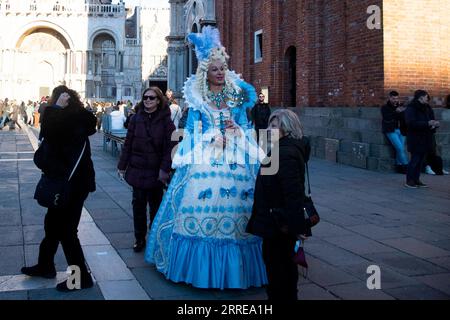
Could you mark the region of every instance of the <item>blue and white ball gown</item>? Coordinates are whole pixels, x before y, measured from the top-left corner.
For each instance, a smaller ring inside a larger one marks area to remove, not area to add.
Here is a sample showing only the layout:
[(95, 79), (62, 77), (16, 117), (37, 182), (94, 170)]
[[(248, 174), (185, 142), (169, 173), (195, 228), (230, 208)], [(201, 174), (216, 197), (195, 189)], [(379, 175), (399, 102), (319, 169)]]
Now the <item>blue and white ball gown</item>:
[[(200, 288), (240, 288), (259, 287), (267, 283), (265, 267), (262, 257), (262, 239), (245, 232), (252, 208), (255, 181), (259, 167), (258, 159), (264, 156), (247, 125), (246, 108), (253, 106), (256, 100), (256, 93), (253, 87), (238, 78), (236, 74), (232, 73), (235, 82), (241, 89), (240, 100), (235, 107), (219, 110), (212, 109), (195, 89), (195, 75), (186, 82), (184, 90), (186, 100), (190, 109), (183, 141), (180, 144), (173, 160), (173, 166), (176, 170), (149, 232), (144, 260), (153, 265), (169, 279), (175, 282), (184, 282)], [(242, 127), (239, 138), (235, 139), (233, 144), (229, 138), (225, 151), (210, 144), (211, 139), (223, 126), (223, 122), (231, 118)]]

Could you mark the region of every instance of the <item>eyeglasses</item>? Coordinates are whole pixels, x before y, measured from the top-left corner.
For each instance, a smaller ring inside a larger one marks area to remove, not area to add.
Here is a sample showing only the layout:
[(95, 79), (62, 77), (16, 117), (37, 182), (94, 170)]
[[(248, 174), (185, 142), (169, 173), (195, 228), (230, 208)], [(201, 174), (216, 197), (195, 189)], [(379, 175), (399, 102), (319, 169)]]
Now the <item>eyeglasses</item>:
[(156, 99), (158, 97), (156, 96), (143, 96), (143, 101), (147, 100), (151, 100), (152, 101)]

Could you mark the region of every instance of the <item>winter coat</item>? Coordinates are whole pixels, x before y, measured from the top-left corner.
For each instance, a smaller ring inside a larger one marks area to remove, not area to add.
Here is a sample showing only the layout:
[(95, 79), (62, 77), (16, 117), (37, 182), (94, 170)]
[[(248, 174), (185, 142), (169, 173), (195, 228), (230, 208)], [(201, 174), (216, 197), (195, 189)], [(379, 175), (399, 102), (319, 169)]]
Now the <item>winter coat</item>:
[[(275, 175), (262, 175), (260, 170), (256, 180), (252, 213), (246, 229), (247, 232), (264, 238), (272, 238), (280, 234), (280, 225), (288, 225), (292, 235), (296, 234), (310, 234), (310, 229), (304, 219), (305, 177), (305, 162), (309, 160), (310, 149), (308, 140), (304, 138), (300, 140), (292, 138), (287, 136), (280, 139), (278, 144), (279, 150), (279, 169)], [(280, 208), (284, 213), (285, 220), (276, 217)], [(272, 164), (263, 165), (264, 168)]]
[(271, 114), (270, 106), (266, 103), (258, 103), (252, 108), (251, 113), (252, 121), (254, 124), (256, 129), (266, 129), (268, 126), (268, 121)]
[(393, 132), (397, 129), (400, 129), (402, 134), (406, 135), (405, 121), (405, 117), (404, 112), (397, 112), (396, 109), (397, 107), (388, 101), (381, 109), (382, 117), (382, 133), (389, 133)]
[(432, 151), (433, 143), (433, 135), (436, 129), (431, 129), (428, 123), (431, 120), (435, 120), (434, 112), (428, 104), (421, 104), (418, 100), (413, 100), (408, 106), (405, 112), (405, 118), (408, 129), (407, 136), (407, 143), (408, 151), (412, 153), (426, 153)]
[[(81, 159), (71, 179), (71, 185), (76, 187), (80, 192), (84, 191), (91, 192), (95, 191), (95, 173), (93, 163), (91, 157), (91, 151), (88, 137), (96, 132), (96, 118), (88, 111), (84, 109), (72, 109), (69, 107), (63, 109), (57, 106), (50, 106), (45, 109), (45, 116), (41, 126), (40, 139), (45, 139), (43, 143), (46, 148), (45, 154), (35, 158), (36, 165), (47, 175), (53, 177), (61, 177), (68, 178), (76, 163), (86, 142), (85, 150)], [(40, 154), (38, 150), (36, 155)]]
[(171, 167), (171, 156), (172, 150), (176, 143), (171, 141), (171, 137), (175, 127), (171, 119), (170, 109), (165, 107), (152, 113), (147, 113), (141, 108), (130, 120), (126, 137), (118, 165), (118, 170), (126, 170), (125, 179), (131, 186), (142, 189), (148, 189), (163, 185), (158, 179), (160, 169), (169, 174)]

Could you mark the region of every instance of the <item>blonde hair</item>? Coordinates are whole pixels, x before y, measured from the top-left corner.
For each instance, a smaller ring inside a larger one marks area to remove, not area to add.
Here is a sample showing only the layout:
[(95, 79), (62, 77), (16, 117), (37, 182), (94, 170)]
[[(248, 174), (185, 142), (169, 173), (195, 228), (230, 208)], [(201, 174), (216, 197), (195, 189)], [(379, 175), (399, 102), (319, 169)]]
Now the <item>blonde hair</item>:
[(232, 80), (230, 75), (230, 71), (228, 68), (228, 62), (229, 57), (226, 52), (224, 47), (218, 47), (212, 49), (208, 59), (200, 61), (196, 73), (196, 86), (199, 92), (201, 93), (203, 100), (209, 103), (211, 102), (208, 96), (208, 71), (210, 64), (214, 61), (219, 61), (224, 64), (225, 76), (225, 91), (230, 92), (234, 91), (239, 92), (241, 91), (240, 87), (235, 84)]
[(297, 114), (290, 110), (286, 109), (278, 109), (271, 114), (269, 118), (269, 123), (275, 119), (277, 119), (279, 123), (279, 129), (283, 131), (284, 134), (293, 138), (297, 139), (301, 139), (303, 136), (303, 130), (302, 125), (299, 118), (298, 118)]

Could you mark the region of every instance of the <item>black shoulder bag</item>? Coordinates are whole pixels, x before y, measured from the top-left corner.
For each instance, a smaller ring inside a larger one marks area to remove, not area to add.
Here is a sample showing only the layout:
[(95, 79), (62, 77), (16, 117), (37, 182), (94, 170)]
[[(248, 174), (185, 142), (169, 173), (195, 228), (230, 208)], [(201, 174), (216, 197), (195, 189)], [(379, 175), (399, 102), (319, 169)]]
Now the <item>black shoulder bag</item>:
[(43, 173), (36, 187), (34, 197), (40, 205), (47, 208), (58, 209), (66, 207), (68, 205), (70, 196), (70, 181), (81, 159), (84, 152), (86, 145), (85, 141), (83, 148), (79, 157), (68, 179), (60, 178), (49, 177)]
[(310, 227), (312, 227), (318, 224), (320, 220), (319, 214), (318, 213), (314, 205), (313, 201), (311, 197), (311, 190), (310, 186), (309, 171), (308, 164), (306, 161), (305, 165), (307, 177), (308, 187), (308, 193), (307, 197), (305, 194), (304, 207), (304, 209), (308, 217), (309, 223), (310, 223)]

